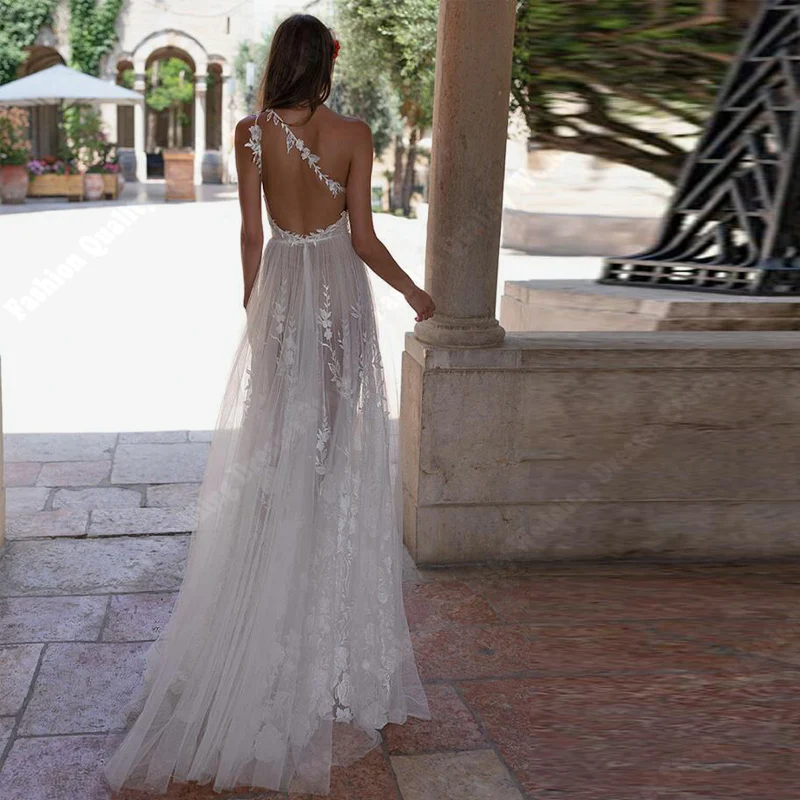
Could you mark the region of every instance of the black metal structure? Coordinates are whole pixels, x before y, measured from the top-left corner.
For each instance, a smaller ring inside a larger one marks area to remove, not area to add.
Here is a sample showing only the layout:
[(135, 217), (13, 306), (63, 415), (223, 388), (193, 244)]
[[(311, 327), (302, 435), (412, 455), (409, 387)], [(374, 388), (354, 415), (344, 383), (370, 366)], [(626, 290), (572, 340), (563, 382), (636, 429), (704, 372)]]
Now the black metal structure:
[(719, 93), (715, 108), (696, 150), (687, 160), (655, 246), (636, 256), (605, 259), (600, 283), (754, 295), (800, 295), (800, 0), (765, 0)]

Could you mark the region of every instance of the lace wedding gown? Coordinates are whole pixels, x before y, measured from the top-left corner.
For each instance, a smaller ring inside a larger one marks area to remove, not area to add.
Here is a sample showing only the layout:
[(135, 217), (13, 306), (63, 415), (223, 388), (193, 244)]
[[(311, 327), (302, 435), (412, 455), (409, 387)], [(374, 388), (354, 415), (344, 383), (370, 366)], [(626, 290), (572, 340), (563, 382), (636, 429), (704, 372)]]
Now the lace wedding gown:
[[(346, 209), (330, 226), (305, 236), (280, 228), (266, 209), (271, 231), (247, 309), (247, 320), (220, 410), (201, 489), (197, 527), (191, 536), (185, 575), (169, 622), (148, 651), (144, 682), (128, 708), (135, 720), (103, 769), (109, 785), (165, 794), (170, 779), (213, 784), (214, 791), (243, 786), (329, 794), (331, 764), (347, 765), (381, 743), (380, 728), (388, 722), (403, 723), (408, 717), (431, 718), (413, 655), (402, 598), (400, 512), (391, 487), (388, 412), (372, 296), (366, 268), (351, 246)], [(303, 158), (334, 197), (345, 189), (322, 171), (315, 156), (274, 111), (266, 110), (263, 117), (284, 129), (288, 157)], [(261, 173), (263, 129), (255, 118), (248, 145)]]

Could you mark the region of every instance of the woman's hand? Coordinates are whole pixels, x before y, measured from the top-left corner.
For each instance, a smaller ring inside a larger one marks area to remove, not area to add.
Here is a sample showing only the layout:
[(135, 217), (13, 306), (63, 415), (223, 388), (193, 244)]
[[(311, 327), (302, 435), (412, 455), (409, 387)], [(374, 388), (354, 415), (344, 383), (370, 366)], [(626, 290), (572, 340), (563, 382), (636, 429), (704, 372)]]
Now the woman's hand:
[(433, 316), (435, 309), (435, 303), (429, 294), (415, 285), (408, 291), (404, 295), (405, 299), (417, 313), (415, 319), (417, 322), (425, 320)]

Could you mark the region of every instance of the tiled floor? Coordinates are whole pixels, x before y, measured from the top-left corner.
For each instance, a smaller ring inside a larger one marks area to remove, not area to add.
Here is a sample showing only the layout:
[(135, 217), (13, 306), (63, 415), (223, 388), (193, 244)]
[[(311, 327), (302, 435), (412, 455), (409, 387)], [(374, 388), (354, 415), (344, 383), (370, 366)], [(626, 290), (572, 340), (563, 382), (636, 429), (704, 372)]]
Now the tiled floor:
[[(799, 800), (800, 791), (800, 564), (703, 565), (523, 565), (419, 569), (406, 559), (404, 597), (417, 658), (434, 719), (385, 726), (383, 746), (347, 769), (333, 769), (331, 800)], [(208, 436), (185, 433), (6, 436), (9, 541), (0, 561), (0, 799), (5, 800), (111, 800), (99, 768), (123, 729), (121, 710), (140, 679), (145, 649), (168, 617), (181, 576)], [(288, 797), (285, 793), (242, 790), (219, 794), (208, 786), (174, 785), (167, 796), (184, 800)], [(125, 791), (118, 800), (144, 796)]]

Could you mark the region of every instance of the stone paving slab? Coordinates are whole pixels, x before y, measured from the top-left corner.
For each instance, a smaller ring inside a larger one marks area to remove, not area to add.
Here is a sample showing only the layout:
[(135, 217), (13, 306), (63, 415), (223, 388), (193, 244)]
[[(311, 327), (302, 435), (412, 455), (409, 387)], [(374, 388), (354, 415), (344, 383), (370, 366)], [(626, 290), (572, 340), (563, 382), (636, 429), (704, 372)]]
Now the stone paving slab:
[(4, 457), (6, 462), (54, 462), (77, 461), (95, 461), (109, 459), (117, 440), (117, 433), (29, 433), (27, 434), (6, 434), (4, 438)]
[(39, 644), (0, 645), (0, 674), (2, 678), (0, 685), (0, 715), (13, 715), (18, 713), (21, 709), (31, 684), (43, 646)]
[(200, 482), (203, 477), (209, 446), (204, 443), (178, 443), (174, 444), (122, 444), (117, 447), (111, 477), (111, 484)]
[(34, 486), (43, 465), (39, 462), (6, 462), (4, 468), (4, 481), (6, 487)]
[(7, 521), (7, 537), (8, 541), (23, 539), (54, 537), (85, 537), (89, 520), (89, 512), (84, 510), (60, 509), (55, 511), (44, 511), (13, 515)]
[(153, 641), (165, 627), (175, 602), (178, 592), (166, 592), (164, 593), (136, 593), (112, 596), (106, 622), (102, 636), (103, 641)]
[(93, 511), (88, 531), (90, 536), (107, 536), (174, 533), (189, 533), (194, 529), (197, 515), (196, 508), (134, 508), (102, 509)]
[(142, 506), (142, 494), (141, 490), (118, 487), (76, 489), (64, 488), (58, 489), (54, 492), (52, 504), (54, 509), (65, 508), (87, 509), (137, 507)]
[(392, 756), (391, 761), (404, 800), (524, 800), (524, 796), (507, 770), (493, 750), (483, 750), (446, 753), (435, 753), (412, 756)]
[(20, 735), (33, 735), (104, 732), (123, 729), (126, 723), (125, 706), (140, 684), (145, 664), (146, 643), (55, 643), (47, 646), (32, 694), (23, 713), (19, 730)]
[(15, 487), (17, 488), (6, 488), (6, 512), (8, 516), (22, 513), (42, 511), (50, 493), (50, 489), (42, 487)]
[(11, 736), (16, 721), (16, 717), (0, 717), (0, 755), (3, 752)]
[(36, 486), (61, 487), (96, 486), (107, 481), (111, 470), (111, 460), (98, 460), (96, 461), (74, 461), (45, 463), (42, 467), (36, 482)]
[(476, 721), (472, 712), (463, 701), (454, 687), (446, 683), (437, 684), (429, 683), (424, 686), (431, 713), (432, 720), (423, 720), (410, 716), (405, 723), (388, 725), (382, 730), (387, 744), (388, 752), (393, 755), (411, 755), (434, 751), (474, 750), (492, 746)]
[(199, 499), (200, 483), (176, 483), (151, 486), (147, 486), (145, 505), (149, 507), (192, 507), (197, 505)]
[(92, 735), (76, 736), (56, 736), (29, 738), (18, 738), (13, 745), (0, 776), (0, 796), (5, 800), (108, 800), (110, 792), (102, 772), (102, 765), (120, 740), (120, 736)]
[(187, 431), (150, 431), (148, 432), (123, 432), (119, 434), (118, 444), (139, 444), (158, 443), (162, 444), (171, 443), (184, 443), (189, 440)]
[(189, 537), (181, 533), (175, 535), (110, 538), (35, 540), (10, 542), (0, 557), (0, 596), (78, 594), (148, 591), (166, 591), (179, 589), (183, 574)]
[(102, 595), (92, 596), (17, 597), (0, 599), (0, 643), (80, 640), (97, 640), (108, 605), (108, 598)]

